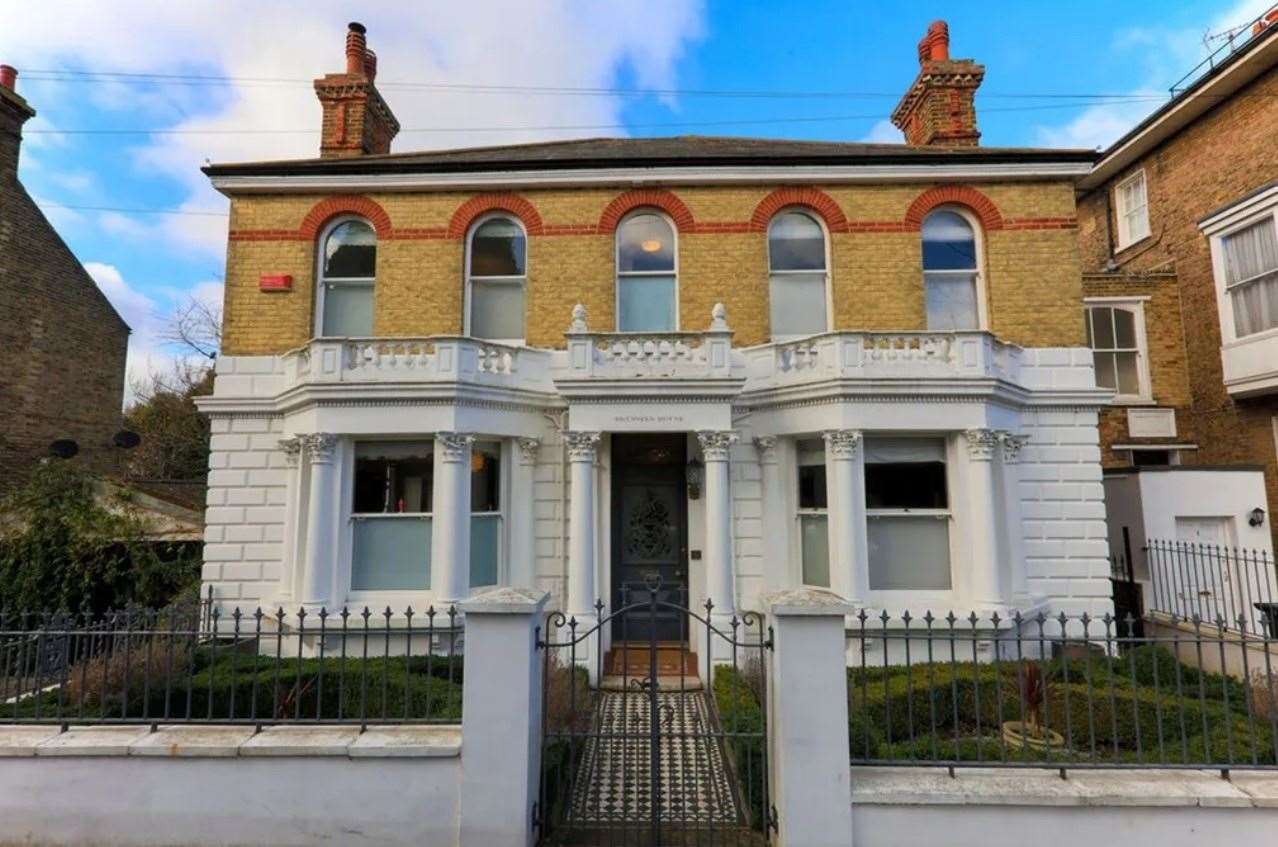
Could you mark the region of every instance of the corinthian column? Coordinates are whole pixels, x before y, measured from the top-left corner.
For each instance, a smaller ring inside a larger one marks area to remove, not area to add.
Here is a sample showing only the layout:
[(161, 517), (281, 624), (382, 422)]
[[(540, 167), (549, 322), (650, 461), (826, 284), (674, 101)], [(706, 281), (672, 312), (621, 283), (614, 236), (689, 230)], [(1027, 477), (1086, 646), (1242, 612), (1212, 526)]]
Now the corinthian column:
[(1007, 587), (1004, 582), (999, 535), (999, 505), (1002, 495), (997, 477), (998, 466), (997, 455), (1002, 449), (999, 432), (987, 429), (969, 429), (964, 432), (967, 448), (967, 478), (966, 505), (970, 517), (968, 529), (968, 555), (965, 563), (967, 599), (974, 607), (1002, 605), (1007, 599)]
[(698, 431), (697, 435), (704, 462), (704, 497), (706, 597), (713, 603), (713, 614), (727, 616), (735, 613), (735, 586), (732, 551), (732, 514), (729, 478), (729, 455), (731, 446), (739, 437), (732, 431)]
[(475, 437), (469, 433), (437, 432), (434, 439), (434, 465), (431, 561), (431, 585), (437, 605), (444, 606), (465, 599), (469, 591), (471, 479), (471, 448)]
[(830, 571), (830, 589), (855, 605), (864, 605), (868, 591), (868, 547), (866, 523), (863, 441), (861, 432), (854, 430), (835, 430), (823, 432), (826, 450), (829, 545), (831, 554)]
[(340, 501), (336, 487), (336, 471), (334, 457), (338, 441), (335, 435), (327, 433), (299, 435), (300, 446), (310, 463), (305, 552), (304, 564), (300, 580), (299, 596), (294, 598), (304, 605), (330, 605), (334, 599), (337, 543), (335, 529), (339, 524), (338, 505)]
[(281, 598), (295, 599), (299, 592), (299, 583), (302, 567), (302, 554), (305, 548), (305, 539), (299, 537), (303, 522), (302, 518), (306, 503), (305, 493), (301, 487), (302, 475), (300, 465), (302, 441), (299, 436), (279, 440), (278, 445), (283, 454), (286, 489), (283, 534), (282, 565), (280, 576), (279, 594)]
[(570, 432), (562, 433), (570, 466), (570, 531), (568, 555), (568, 578), (566, 608), (569, 615), (576, 618), (581, 626), (577, 632), (588, 630), (596, 615), (594, 605), (597, 600), (595, 551), (596, 547), (595, 480), (595, 459), (600, 432)]
[(785, 491), (779, 458), (778, 438), (774, 436), (764, 436), (753, 439), (760, 461), (763, 504), (762, 519), (763, 528), (764, 588), (769, 593), (795, 587), (789, 584), (790, 574), (787, 563), (790, 558), (787, 545), (788, 531), (785, 504)]

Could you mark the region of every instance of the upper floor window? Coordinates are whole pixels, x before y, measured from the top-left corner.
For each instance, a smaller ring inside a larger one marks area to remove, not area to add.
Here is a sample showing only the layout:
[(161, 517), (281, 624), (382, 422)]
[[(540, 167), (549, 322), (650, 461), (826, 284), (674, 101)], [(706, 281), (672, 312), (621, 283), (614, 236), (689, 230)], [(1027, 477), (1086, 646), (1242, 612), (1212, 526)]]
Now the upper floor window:
[(655, 212), (646, 211), (628, 217), (618, 227), (616, 239), (616, 257), (617, 277), (616, 288), (617, 330), (623, 332), (641, 331), (654, 332), (673, 331), (677, 329), (677, 255), (674, 227), (667, 218)]
[(490, 217), (474, 227), (469, 237), (467, 259), (467, 311), (466, 334), (478, 338), (519, 343), (525, 338), (526, 294), (526, 235), (520, 224), (508, 217)]
[(933, 330), (975, 330), (980, 328), (979, 262), (975, 230), (965, 215), (953, 209), (941, 209), (928, 214), (922, 225), (923, 266), (926, 295), (927, 327)]
[(1278, 327), (1278, 234), (1274, 216), (1267, 214), (1264, 218), (1220, 238), (1220, 245), (1225, 291), (1232, 305), (1235, 339)]
[(1146, 400), (1150, 397), (1143, 309), (1142, 301), (1105, 301), (1090, 301), (1086, 308), (1086, 330), (1088, 346), (1092, 348), (1097, 385), (1115, 391), (1118, 400)]
[(1116, 185), (1114, 189), (1118, 236), (1117, 249), (1121, 250), (1150, 235), (1145, 174), (1142, 169)]
[(771, 328), (773, 339), (814, 334), (828, 330), (827, 305), (827, 255), (825, 231), (813, 217), (801, 211), (791, 211), (780, 214), (771, 221), (768, 233), (768, 248)]
[(331, 226), (321, 239), (320, 271), (317, 292), (318, 335), (330, 337), (354, 337), (371, 336), (373, 329), (373, 309), (376, 257), (376, 236), (370, 224), (360, 219), (344, 219)]

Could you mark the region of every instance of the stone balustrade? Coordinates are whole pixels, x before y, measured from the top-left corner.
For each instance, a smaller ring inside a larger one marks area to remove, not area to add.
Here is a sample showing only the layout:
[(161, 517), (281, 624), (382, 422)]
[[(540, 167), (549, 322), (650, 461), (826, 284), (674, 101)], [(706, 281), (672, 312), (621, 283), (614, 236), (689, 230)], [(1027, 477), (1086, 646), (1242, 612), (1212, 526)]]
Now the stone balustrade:
[(732, 372), (731, 330), (727, 326), (725, 308), (718, 303), (712, 312), (710, 329), (702, 332), (592, 332), (587, 326), (585, 308), (579, 305), (574, 309), (572, 325), (567, 333), (567, 362), (561, 372), (565, 379), (704, 379), (729, 378)]
[(434, 336), (419, 338), (381, 338), (317, 339), (284, 355), (283, 366), (286, 385), (325, 383), (386, 383), (463, 381), (512, 387), (545, 381), (551, 351), (507, 345), (462, 337)]

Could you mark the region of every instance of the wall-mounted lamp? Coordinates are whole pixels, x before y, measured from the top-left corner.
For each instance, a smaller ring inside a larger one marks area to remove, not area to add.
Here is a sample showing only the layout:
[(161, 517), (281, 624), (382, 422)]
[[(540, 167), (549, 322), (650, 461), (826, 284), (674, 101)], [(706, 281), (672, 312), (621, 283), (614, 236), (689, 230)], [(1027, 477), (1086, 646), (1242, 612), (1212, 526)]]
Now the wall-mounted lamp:
[(701, 495), (701, 487), (703, 476), (703, 463), (695, 457), (688, 462), (686, 470), (687, 489), (689, 499), (694, 500), (698, 500)]
[(1259, 527), (1264, 523), (1265, 513), (1264, 508), (1256, 507), (1249, 514), (1248, 522), (1251, 527)]

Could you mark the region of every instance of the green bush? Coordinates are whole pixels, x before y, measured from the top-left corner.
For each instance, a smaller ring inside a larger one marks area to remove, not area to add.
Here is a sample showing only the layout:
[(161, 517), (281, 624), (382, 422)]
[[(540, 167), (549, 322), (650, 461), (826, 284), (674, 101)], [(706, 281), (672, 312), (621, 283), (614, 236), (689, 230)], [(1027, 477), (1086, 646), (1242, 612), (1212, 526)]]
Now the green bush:
[(765, 795), (764, 786), (765, 773), (764, 738), (765, 721), (764, 708), (759, 699), (763, 692), (761, 671), (756, 668), (737, 669), (730, 666), (722, 665), (715, 668), (712, 686), (715, 706), (728, 751), (734, 761), (735, 771), (745, 794), (753, 825), (758, 828), (763, 820)]

